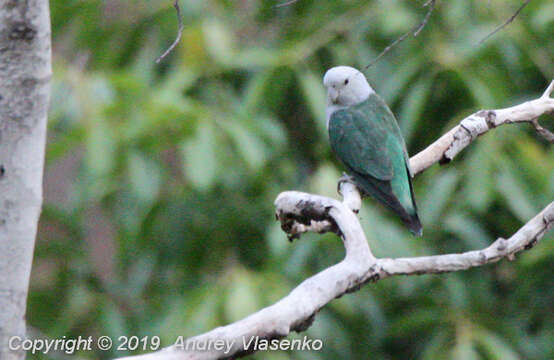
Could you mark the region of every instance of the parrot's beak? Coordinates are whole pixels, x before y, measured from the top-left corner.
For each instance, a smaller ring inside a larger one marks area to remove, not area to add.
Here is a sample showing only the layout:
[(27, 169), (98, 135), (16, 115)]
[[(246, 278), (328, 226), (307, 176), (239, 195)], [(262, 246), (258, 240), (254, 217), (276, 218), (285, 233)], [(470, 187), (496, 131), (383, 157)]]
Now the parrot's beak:
[(331, 103), (336, 104), (339, 96), (339, 91), (332, 87), (329, 87), (328, 90), (328, 97), (331, 102)]

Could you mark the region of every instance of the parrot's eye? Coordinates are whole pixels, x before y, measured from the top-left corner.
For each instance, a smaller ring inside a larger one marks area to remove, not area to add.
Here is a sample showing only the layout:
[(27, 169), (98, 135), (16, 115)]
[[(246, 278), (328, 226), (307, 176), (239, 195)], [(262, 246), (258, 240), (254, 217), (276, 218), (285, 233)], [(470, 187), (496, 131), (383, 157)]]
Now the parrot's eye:
[(344, 85), (347, 85), (349, 83), (349, 79), (347, 79), (344, 81)]

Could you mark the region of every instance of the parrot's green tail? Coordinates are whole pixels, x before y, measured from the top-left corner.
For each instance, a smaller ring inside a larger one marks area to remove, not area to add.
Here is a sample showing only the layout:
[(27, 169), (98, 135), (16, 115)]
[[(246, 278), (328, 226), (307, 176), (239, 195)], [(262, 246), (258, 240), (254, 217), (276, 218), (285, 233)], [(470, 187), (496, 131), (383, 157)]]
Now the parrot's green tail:
[(402, 219), (405, 224), (408, 228), (411, 233), (415, 236), (422, 236), (423, 231), (422, 226), (418, 217), (417, 213), (413, 214), (415, 215), (408, 216), (410, 217), (407, 219), (403, 217)]
[(393, 193), (390, 181), (384, 181), (368, 176), (364, 176), (350, 169), (349, 172), (352, 176), (361, 190), (367, 195), (371, 196), (395, 212), (399, 216), (410, 232), (416, 236), (422, 236), (422, 226), (417, 213), (417, 209), (413, 195), (413, 190), (410, 183), (411, 202), (405, 208)]

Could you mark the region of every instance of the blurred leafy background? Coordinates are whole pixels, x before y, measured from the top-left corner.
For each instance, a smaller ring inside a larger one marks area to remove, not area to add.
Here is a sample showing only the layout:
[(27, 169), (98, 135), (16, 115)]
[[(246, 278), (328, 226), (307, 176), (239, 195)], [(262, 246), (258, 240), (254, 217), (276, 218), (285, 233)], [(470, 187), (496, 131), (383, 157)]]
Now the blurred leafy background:
[[(239, 319), (278, 300), (305, 278), (342, 259), (343, 245), (334, 235), (307, 235), (290, 245), (274, 219), (273, 201), (280, 191), (295, 189), (333, 196), (342, 168), (330, 152), (324, 121), (325, 98), (321, 80), (327, 68), (341, 64), (363, 67), (391, 42), (420, 21), (424, 15), (423, 1), (300, 0), (291, 6), (275, 8), (277, 1), (181, 0), (185, 29), (179, 47), (158, 66), (154, 62), (176, 36), (177, 22), (171, 0), (52, 1), (54, 76), (45, 180), (45, 205), (40, 224), (27, 315), (32, 332), (42, 337), (159, 335), (166, 347), (179, 335), (190, 336)], [(511, 261), (453, 274), (388, 279), (332, 302), (320, 312), (306, 336), (324, 339), (321, 352), (267, 352), (254, 355), (252, 359), (553, 359), (553, 237), (550, 233), (536, 248)], [(365, 73), (375, 89), (386, 99), (399, 121), (411, 154), (418, 152), (467, 115), (480, 109), (510, 106), (540, 96), (554, 75), (554, 2), (533, 0), (513, 23), (480, 46), (478, 42), (514, 12), (522, 1), (449, 0), (441, 1), (421, 35), (406, 40)], [(366, 199), (360, 218), (375, 255), (383, 257), (427, 255), (476, 249), (510, 235), (554, 198), (554, 151), (529, 126), (503, 126), (479, 139), (448, 166), (431, 168), (414, 180), (425, 237), (413, 238), (387, 210)], [(81, 359), (108, 358), (126, 355), (115, 351), (77, 354)], [(545, 117), (542, 123), (551, 128), (552, 118)], [(65, 358), (52, 353), (38, 358)]]

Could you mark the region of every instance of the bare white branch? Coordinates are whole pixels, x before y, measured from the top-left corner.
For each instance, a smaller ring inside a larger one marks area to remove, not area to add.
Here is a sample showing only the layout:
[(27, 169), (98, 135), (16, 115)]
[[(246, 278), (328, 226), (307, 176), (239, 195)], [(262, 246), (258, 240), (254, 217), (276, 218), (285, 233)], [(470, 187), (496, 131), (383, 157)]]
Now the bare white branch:
[(463, 253), (411, 258), (383, 259), (378, 259), (378, 270), (381, 278), (396, 275), (404, 275), (427, 274), (449, 272), (463, 270), (499, 261), (503, 258), (513, 260), (516, 253), (533, 247), (554, 224), (554, 202), (552, 202), (508, 239), (499, 238), (487, 248)]
[[(153, 353), (125, 358), (131, 360), (164, 359), (181, 360), (224, 359), (244, 356), (257, 350), (246, 346), (252, 338), (275, 339), (286, 337), (293, 331), (300, 332), (309, 327), (318, 311), (333, 299), (357, 290), (366, 283), (397, 275), (431, 274), (463, 270), (499, 261), (504, 258), (512, 260), (518, 252), (532, 248), (554, 224), (554, 202), (550, 204), (508, 239), (499, 238), (487, 248), (463, 253), (409, 258), (387, 259), (376, 259), (372, 253), (356, 214), (361, 206), (361, 194), (350, 178), (346, 176), (339, 181), (339, 193), (344, 197), (342, 202), (332, 198), (294, 191), (282, 192), (275, 201), (277, 219), (281, 222), (281, 226), (291, 239), (307, 231), (337, 233), (343, 240), (347, 256), (342, 261), (305, 280), (283, 299), (241, 320), (186, 340), (186, 344), (177, 344)], [(553, 81), (541, 98), (505, 109), (482, 111), (468, 117), (426, 149), (409, 160), (414, 174), (418, 174), (443, 158), (451, 159), (477, 137), (502, 124), (522, 122), (532, 122), (541, 115), (554, 111), (554, 100), (549, 97), (554, 87)], [(229, 347), (217, 351), (213, 345), (208, 351), (197, 351), (192, 344), (216, 342), (228, 343)]]
[[(425, 149), (410, 159), (410, 164), (414, 174), (418, 174), (437, 162), (446, 163), (450, 161), (460, 152), (479, 136), (498, 126), (505, 124), (526, 122), (534, 124), (537, 118), (544, 114), (554, 113), (554, 98), (550, 97), (554, 87), (554, 79), (541, 97), (509, 108), (492, 110), (482, 110), (471, 115), (463, 119), (460, 124), (453, 128)], [(536, 125), (537, 132), (551, 142), (552, 134), (546, 129), (539, 130)]]

